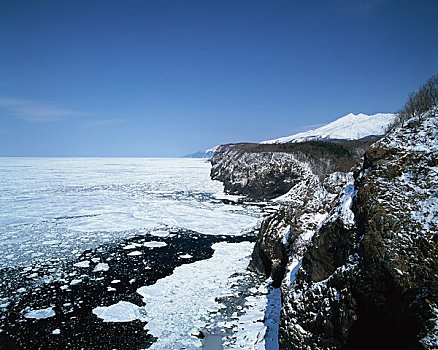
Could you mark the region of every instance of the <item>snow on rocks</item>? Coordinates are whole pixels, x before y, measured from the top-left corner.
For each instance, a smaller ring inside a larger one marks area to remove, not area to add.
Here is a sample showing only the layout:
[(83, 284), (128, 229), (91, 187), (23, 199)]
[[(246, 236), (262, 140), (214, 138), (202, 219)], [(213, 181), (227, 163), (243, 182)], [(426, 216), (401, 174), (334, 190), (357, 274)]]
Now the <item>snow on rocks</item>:
[[(356, 181), (349, 180), (333, 203), (329, 218), (324, 221), (305, 253), (306, 262), (301, 268), (305, 270), (297, 276), (296, 271), (301, 267), (301, 252), (289, 250), (290, 258), (283, 287), (283, 334), (295, 348), (322, 348), (320, 340), (333, 337), (326, 330), (331, 328), (334, 322), (344, 335), (350, 331), (350, 325), (345, 318), (336, 316), (336, 310), (353, 310), (357, 301), (355, 288), (361, 285), (361, 293), (366, 290), (358, 310), (375, 307), (375, 300), (382, 300), (382, 295), (395, 286), (406, 295), (413, 290), (423, 291), (409, 299), (397, 300), (402, 310), (389, 313), (374, 311), (370, 321), (374, 328), (374, 319), (385, 327), (388, 336), (383, 342), (390, 340), (393, 334), (399, 334), (402, 338), (413, 329), (410, 323), (405, 332), (397, 326), (392, 328), (387, 325), (398, 324), (400, 315), (414, 324), (423, 322), (430, 334), (420, 334), (426, 348), (436, 348), (436, 327), (430, 326), (437, 323), (432, 317), (426, 324), (424, 320), (431, 317), (431, 313), (423, 311), (434, 307), (434, 292), (429, 286), (435, 266), (438, 198), (437, 194), (438, 182), (436, 167), (438, 137), (437, 118), (425, 116), (422, 121), (414, 120), (406, 122), (404, 126), (394, 129), (366, 152), (362, 167), (357, 169)], [(361, 335), (357, 339), (336, 337), (336, 341), (366, 342)], [(332, 264), (338, 251), (348, 252), (343, 260)], [(361, 312), (355, 311), (351, 316), (361, 319)], [(422, 306), (415, 310), (411, 309), (412, 302)], [(373, 261), (373, 265), (361, 264), (365, 261)], [(423, 300), (422, 292), (431, 293)], [(326, 243), (334, 245), (328, 251)], [(344, 243), (342, 239), (350, 234)], [(406, 342), (412, 341), (406, 336)], [(355, 225), (356, 219), (360, 225)]]
[(295, 282), (296, 276), (301, 266), (302, 262), (302, 257), (298, 257), (294, 256), (295, 257), (292, 257), (290, 262), (286, 267), (286, 272), (284, 281), (286, 288), (290, 289), (294, 282)]
[(433, 349), (437, 349), (438, 347), (438, 307), (434, 307), (433, 310), (433, 317), (431, 320), (431, 322), (434, 326), (426, 336), (420, 340), (421, 343), (428, 348)]
[(343, 223), (345, 228), (353, 228), (355, 225), (355, 219), (354, 214), (351, 209), (352, 207), (353, 199), (357, 193), (357, 191), (354, 186), (352, 178), (348, 184), (344, 187), (343, 191), (339, 200), (339, 204), (336, 208), (335, 212), (330, 216), (328, 220), (332, 222), (339, 218)]

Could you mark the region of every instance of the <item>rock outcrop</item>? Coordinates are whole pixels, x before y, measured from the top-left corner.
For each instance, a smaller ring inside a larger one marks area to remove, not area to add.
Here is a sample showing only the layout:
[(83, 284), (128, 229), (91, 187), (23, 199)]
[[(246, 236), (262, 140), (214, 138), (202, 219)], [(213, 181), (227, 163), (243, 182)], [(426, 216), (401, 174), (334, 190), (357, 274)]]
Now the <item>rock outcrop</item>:
[[(395, 130), (370, 148), (365, 155), (363, 165), (356, 170), (354, 184), (348, 184), (338, 198), (328, 217), (315, 233), (301, 260), (301, 267), (293, 281), (282, 285), (283, 297), (282, 323), (280, 330), (281, 349), (344, 349), (373, 348), (432, 349), (437, 347), (437, 332), (436, 325), (438, 296), (437, 275), (437, 184), (438, 146), (436, 117), (430, 116), (421, 123), (413, 119), (408, 126)], [(288, 252), (290, 262), (300, 258), (301, 253), (291, 248)]]
[(313, 177), (317, 176), (322, 181), (326, 176), (335, 172), (347, 172), (359, 159), (372, 142), (369, 138), (365, 140), (344, 141), (339, 140), (330, 142), (314, 141), (288, 144), (232, 144), (219, 146), (211, 160), (212, 165), (211, 178), (223, 182), (226, 193), (244, 195), (251, 199), (259, 200), (272, 199), (287, 193), (298, 184), (305, 186), (308, 180), (307, 186), (314, 186)]

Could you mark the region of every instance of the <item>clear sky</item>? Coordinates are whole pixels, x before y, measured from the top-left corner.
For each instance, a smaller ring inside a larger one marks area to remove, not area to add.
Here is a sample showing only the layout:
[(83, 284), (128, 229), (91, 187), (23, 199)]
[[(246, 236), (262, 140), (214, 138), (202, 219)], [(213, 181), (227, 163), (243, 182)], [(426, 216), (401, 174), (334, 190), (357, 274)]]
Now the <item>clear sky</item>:
[(393, 112), (402, 106), (408, 94), (438, 71), (438, 0), (264, 0), (33, 0), (0, 0), (0, 156), (179, 156), (222, 143), (237, 141), (261, 141), (291, 134), (329, 122), (350, 112), (360, 113)]

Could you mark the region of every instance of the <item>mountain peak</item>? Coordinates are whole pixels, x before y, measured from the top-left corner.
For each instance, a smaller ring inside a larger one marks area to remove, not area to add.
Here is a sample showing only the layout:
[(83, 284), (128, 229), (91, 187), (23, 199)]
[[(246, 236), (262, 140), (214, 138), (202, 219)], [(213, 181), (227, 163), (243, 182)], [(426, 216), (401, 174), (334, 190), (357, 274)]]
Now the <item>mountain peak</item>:
[(371, 115), (360, 113), (356, 114), (350, 113), (337, 119), (330, 123), (319, 128), (272, 140), (264, 141), (261, 143), (278, 143), (299, 142), (323, 139), (340, 139), (349, 140), (360, 139), (368, 136), (377, 135), (383, 135), (385, 131), (386, 126), (390, 124), (395, 118), (395, 114), (389, 113), (379, 113)]

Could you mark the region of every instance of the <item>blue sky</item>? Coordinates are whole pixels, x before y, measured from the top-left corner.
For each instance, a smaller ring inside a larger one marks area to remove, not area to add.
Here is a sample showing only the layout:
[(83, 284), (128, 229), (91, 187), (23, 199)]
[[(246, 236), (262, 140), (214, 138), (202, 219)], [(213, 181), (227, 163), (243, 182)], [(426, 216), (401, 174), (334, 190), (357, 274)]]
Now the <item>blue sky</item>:
[(349, 112), (375, 113), (396, 111), (402, 106), (408, 94), (437, 72), (438, 42), (438, 2), (433, 0), (333, 0), (329, 1), (257, 0), (40, 0), (36, 1), (2, 0), (0, 4), (0, 156), (179, 156), (222, 143), (237, 141), (259, 141), (287, 135), (329, 122)]

